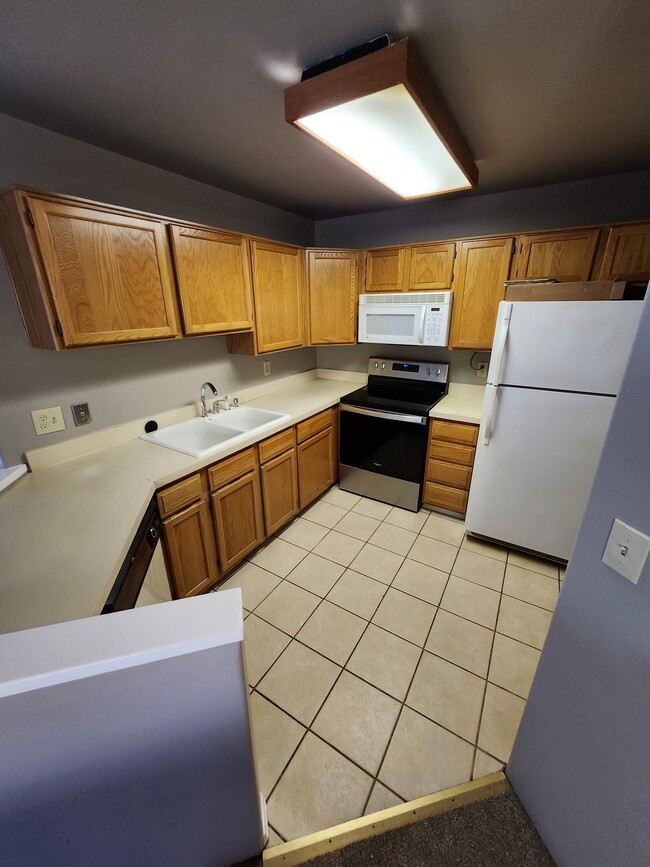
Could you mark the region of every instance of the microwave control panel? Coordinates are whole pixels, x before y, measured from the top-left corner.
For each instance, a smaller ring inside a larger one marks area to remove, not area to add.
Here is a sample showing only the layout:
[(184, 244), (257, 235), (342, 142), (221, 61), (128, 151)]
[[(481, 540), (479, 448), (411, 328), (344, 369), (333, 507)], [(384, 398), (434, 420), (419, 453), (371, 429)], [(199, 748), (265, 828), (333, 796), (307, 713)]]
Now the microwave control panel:
[(449, 304), (435, 304), (426, 306), (424, 324), (424, 345), (437, 346), (446, 346), (448, 341), (451, 305)]

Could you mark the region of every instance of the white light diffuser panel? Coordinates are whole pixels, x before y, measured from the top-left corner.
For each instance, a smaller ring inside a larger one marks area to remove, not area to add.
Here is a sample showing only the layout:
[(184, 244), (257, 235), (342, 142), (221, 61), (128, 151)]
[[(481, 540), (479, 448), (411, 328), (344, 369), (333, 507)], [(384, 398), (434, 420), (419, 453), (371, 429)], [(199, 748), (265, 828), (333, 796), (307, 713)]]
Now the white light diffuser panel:
[(472, 188), (471, 184), (402, 83), (377, 92), (298, 119), (295, 123), (304, 129), (404, 198), (419, 197), (444, 192)]

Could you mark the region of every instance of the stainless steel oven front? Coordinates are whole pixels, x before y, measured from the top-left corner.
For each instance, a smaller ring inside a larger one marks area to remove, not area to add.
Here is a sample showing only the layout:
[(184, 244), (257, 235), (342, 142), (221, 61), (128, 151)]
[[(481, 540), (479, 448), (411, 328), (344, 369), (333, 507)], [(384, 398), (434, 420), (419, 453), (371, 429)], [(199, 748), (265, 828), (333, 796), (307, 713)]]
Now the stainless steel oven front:
[(428, 415), (421, 415), (372, 409), (340, 403), (340, 461), (339, 465), (340, 487), (368, 497), (393, 504), (408, 510), (417, 511), (421, 504), (422, 487), (428, 439)]

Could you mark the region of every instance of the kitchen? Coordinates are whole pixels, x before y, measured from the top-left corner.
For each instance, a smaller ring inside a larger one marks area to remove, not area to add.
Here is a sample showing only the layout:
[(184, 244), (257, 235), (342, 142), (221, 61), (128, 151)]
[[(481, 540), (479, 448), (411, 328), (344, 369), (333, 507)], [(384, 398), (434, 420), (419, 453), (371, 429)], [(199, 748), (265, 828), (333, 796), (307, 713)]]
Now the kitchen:
[[(3, 275), (3, 350), (6, 370), (12, 370), (6, 425), (3, 414), (3, 446), (11, 463), (20, 461), (22, 452), (43, 445), (30, 431), (30, 411), (40, 406), (61, 405), (66, 412), (70, 404), (88, 400), (96, 431), (196, 403), (201, 382), (211, 379), (223, 394), (237, 395), (264, 384), (261, 358), (227, 354), (224, 336), (53, 353), (28, 348), (8, 278)], [(43, 189), (158, 214), (174, 219), (306, 246), (314, 244), (309, 221), (178, 177), (8, 117), (3, 118), (3, 189), (19, 182)], [(638, 193), (640, 175), (622, 175), (607, 179), (578, 181), (524, 191), (481, 195), (483, 222), (479, 227), (468, 198), (415, 207), (424, 208), (421, 226), (406, 228), (407, 215), (394, 212), (376, 227), (379, 217), (344, 217), (315, 224), (317, 246), (363, 249), (496, 235), (513, 236), (535, 230), (567, 230), (574, 226), (608, 226), (647, 218), (647, 208)], [(272, 383), (313, 370), (350, 370), (356, 375), (338, 396), (358, 388), (370, 356), (385, 356), (387, 351), (371, 346), (327, 347), (322, 345), (270, 355)], [(134, 506), (123, 500), (115, 476), (133, 474), (133, 463), (120, 467), (104, 462), (106, 485), (101, 485), (110, 524), (122, 539), (113, 561), (119, 562), (134, 522), (125, 514)], [(478, 380), (469, 366), (473, 350), (436, 351), (435, 360), (451, 364), (451, 383), (476, 387)], [(74, 521), (67, 538), (57, 540), (62, 547), (86, 552), (94, 530), (91, 522)], [(58, 556), (56, 545), (38, 549), (38, 570), (42, 575)], [(447, 220), (448, 229), (436, 232), (426, 215), (435, 212), (437, 221)], [(54, 519), (36, 511), (37, 525), (46, 528)], [(58, 472), (61, 486), (74, 484), (62, 465)], [(89, 569), (96, 554), (87, 553), (80, 568)], [(140, 484), (145, 498), (151, 487), (151, 479)], [(55, 435), (45, 441), (76, 442)], [(433, 358), (419, 350), (417, 356), (425, 361)], [(167, 475), (155, 475), (155, 480), (172, 481)], [(72, 427), (71, 417), (66, 415), (67, 431)], [(546, 216), (553, 201), (553, 218)], [(87, 479), (90, 494), (93, 479)], [(78, 472), (83, 477), (83, 460)]]

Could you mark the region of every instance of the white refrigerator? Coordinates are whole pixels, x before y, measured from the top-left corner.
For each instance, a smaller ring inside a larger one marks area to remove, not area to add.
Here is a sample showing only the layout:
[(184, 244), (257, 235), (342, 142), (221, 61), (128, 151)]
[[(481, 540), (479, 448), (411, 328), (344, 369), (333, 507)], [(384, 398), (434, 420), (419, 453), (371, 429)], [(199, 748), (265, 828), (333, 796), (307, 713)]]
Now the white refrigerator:
[(465, 523), (467, 532), (557, 559), (569, 560), (587, 501), (641, 311), (641, 301), (533, 301), (500, 303)]

